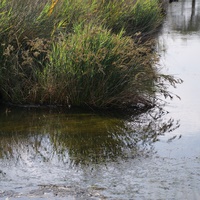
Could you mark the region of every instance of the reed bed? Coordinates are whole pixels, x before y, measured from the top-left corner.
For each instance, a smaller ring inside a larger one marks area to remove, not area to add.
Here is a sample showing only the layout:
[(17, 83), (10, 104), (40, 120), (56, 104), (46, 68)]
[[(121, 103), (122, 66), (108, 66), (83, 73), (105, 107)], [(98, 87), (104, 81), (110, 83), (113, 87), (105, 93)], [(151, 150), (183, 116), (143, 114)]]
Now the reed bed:
[(153, 49), (154, 42), (150, 39), (152, 35), (162, 23), (163, 17), (162, 7), (160, 1), (142, 0), (125, 0), (121, 1), (115, 0), (30, 0), (3, 0), (0, 4), (0, 94), (2, 99), (7, 102), (11, 102), (17, 104), (59, 104), (67, 106), (86, 106), (96, 108), (122, 107), (141, 103), (151, 105), (155, 102), (156, 92), (168, 95), (167, 88), (164, 84), (160, 84), (161, 77), (168, 81), (172, 85), (178, 81), (169, 76), (160, 75), (155, 67), (158, 57)]

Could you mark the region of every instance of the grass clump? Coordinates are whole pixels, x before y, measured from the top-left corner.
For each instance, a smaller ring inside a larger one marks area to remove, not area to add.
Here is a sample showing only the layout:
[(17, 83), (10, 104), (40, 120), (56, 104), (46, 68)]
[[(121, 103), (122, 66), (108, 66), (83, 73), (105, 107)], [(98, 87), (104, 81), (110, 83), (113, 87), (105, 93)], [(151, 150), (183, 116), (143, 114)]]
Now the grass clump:
[(113, 30), (115, 33), (120, 31), (123, 28), (126, 32), (127, 35), (133, 35), (138, 32), (140, 32), (144, 35), (149, 35), (157, 29), (157, 28), (161, 23), (163, 19), (163, 15), (161, 11), (161, 3), (157, 0), (154, 1), (150, 0), (125, 0), (123, 1), (113, 0), (111, 1), (104, 1), (104, 5), (102, 10), (100, 10), (100, 14), (97, 14), (103, 19), (106, 25), (106, 26)]
[(6, 30), (8, 27), (8, 23), (10, 15), (10, 10), (7, 9), (7, 7), (6, 0), (4, 0), (0, 2), (0, 37), (5, 30), (6, 32)]
[(160, 76), (154, 66), (157, 59), (155, 53), (152, 49), (153, 43), (151, 40), (142, 40), (143, 37), (153, 33), (160, 24), (163, 18), (162, 11), (159, 1), (141, 0), (125, 0), (121, 1), (113, 0), (106, 1), (88, 0), (43, 0), (29, 1), (19, 0), (17, 3), (13, 0), (4, 0), (0, 5), (0, 24), (2, 24), (0, 31), (0, 93), (5, 101), (21, 104), (57, 104), (77, 106), (86, 106), (102, 108), (113, 107), (121, 107), (140, 102), (151, 104), (155, 96), (156, 87), (159, 85), (159, 92), (163, 93), (158, 82)]
[[(153, 87), (153, 76), (155, 76), (155, 72), (151, 65), (153, 56), (150, 51), (149, 44), (137, 44), (129, 37), (123, 36), (123, 32), (116, 35), (111, 33), (111, 31), (98, 26), (89, 25), (83, 27), (78, 25), (75, 29), (74, 34), (66, 35), (62, 35), (53, 42), (52, 46), (52, 50), (49, 55), (49, 61), (40, 75), (42, 81), (47, 81), (43, 84), (51, 87), (55, 93), (48, 92), (48, 88), (44, 87), (42, 93), (46, 93), (51, 100), (53, 99), (62, 104), (67, 100), (70, 104), (79, 106), (88, 105), (95, 107), (115, 106), (125, 104), (131, 101), (137, 102), (145, 91), (148, 94), (152, 93)], [(60, 95), (56, 95), (58, 90), (60, 91)]]

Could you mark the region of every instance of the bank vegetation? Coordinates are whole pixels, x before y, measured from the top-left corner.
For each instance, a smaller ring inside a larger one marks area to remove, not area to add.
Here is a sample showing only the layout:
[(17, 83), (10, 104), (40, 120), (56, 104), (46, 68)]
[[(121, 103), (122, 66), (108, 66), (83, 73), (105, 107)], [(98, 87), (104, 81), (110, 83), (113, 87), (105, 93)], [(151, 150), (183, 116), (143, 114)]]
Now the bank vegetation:
[(179, 81), (172, 77), (160, 74), (156, 64), (158, 60), (158, 56), (154, 49), (154, 42), (151, 36), (156, 32), (158, 28), (162, 23), (164, 15), (162, 2), (158, 0), (68, 0), (1, 0), (0, 5), (0, 95), (2, 101), (20, 105), (28, 104), (49, 105), (80, 106), (82, 107), (87, 106), (95, 108), (108, 108), (112, 107), (121, 108), (140, 103), (144, 105), (154, 105), (158, 94), (170, 95), (167, 90), (168, 84), (173, 85)]

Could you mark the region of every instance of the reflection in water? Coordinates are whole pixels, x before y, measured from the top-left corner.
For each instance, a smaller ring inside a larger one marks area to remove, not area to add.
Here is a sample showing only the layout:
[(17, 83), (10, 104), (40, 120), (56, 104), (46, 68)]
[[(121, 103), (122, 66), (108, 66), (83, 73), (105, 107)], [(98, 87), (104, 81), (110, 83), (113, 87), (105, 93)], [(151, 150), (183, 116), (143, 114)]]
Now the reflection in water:
[(192, 7), (191, 16), (191, 20), (193, 20), (195, 16), (195, 12), (196, 0), (192, 0)]
[(107, 113), (103, 115), (94, 113), (68, 113), (70, 114), (51, 112), (29, 112), (25, 110), (21, 111), (17, 110), (13, 110), (8, 114), (2, 113), (0, 117), (0, 158), (1, 162), (8, 162), (15, 163), (16, 166), (24, 164), (28, 162), (49, 162), (73, 165), (102, 163), (128, 157), (134, 158), (136, 156), (146, 154), (151, 148), (151, 144), (158, 140), (158, 136), (176, 128), (180, 125), (171, 119), (168, 120), (164, 119), (166, 113), (159, 107), (144, 114), (137, 116), (132, 116), (125, 119), (116, 118)]
[(179, 2), (178, 2), (175, 4), (171, 4), (169, 7), (169, 12), (173, 13), (174, 14), (168, 17), (172, 18), (168, 20), (172, 25), (174, 30), (180, 31), (181, 32), (185, 34), (192, 32), (199, 31), (200, 29), (200, 10), (199, 3), (196, 2), (196, 0), (183, 0)]

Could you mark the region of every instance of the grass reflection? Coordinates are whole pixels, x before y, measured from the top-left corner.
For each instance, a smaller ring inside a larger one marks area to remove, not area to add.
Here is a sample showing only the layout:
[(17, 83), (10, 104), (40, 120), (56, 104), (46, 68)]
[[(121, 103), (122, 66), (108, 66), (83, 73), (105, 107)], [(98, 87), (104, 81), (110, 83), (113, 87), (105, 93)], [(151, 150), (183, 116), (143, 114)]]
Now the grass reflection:
[(166, 112), (161, 109), (157, 108), (136, 116), (130, 116), (123, 119), (109, 114), (105, 114), (82, 112), (74, 112), (70, 113), (47, 110), (39, 111), (17, 110), (13, 109), (7, 116), (4, 112), (1, 112), (0, 121), (0, 160), (7, 162), (13, 162), (16, 164), (23, 164), (30, 165), (30, 163), (42, 163), (50, 162), (56, 164), (63, 164), (76, 165), (101, 163), (113, 161), (119, 158), (125, 158), (129, 157), (133, 158), (139, 155), (143, 154), (151, 148), (151, 144), (158, 140), (158, 136), (175, 129), (180, 125), (172, 119), (167, 120), (165, 116)]

